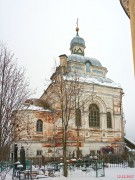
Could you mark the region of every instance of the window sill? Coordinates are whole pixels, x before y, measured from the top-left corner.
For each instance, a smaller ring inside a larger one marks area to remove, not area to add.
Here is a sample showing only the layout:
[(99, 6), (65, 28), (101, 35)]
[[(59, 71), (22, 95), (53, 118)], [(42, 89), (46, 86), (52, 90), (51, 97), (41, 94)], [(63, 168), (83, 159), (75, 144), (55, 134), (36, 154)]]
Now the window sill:
[(41, 134), (42, 136), (43, 132), (36, 132), (36, 134)]

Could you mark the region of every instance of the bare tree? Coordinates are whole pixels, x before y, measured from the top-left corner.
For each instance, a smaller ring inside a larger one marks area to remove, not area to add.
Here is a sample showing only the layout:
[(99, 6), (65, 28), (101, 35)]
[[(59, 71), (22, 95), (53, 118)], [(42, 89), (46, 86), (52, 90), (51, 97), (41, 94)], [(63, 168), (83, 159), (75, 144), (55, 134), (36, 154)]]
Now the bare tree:
[(8, 152), (7, 154), (6, 152), (6, 157), (4, 157), (5, 151), (5, 150), (9, 150), (9, 146), (10, 146), (14, 136), (13, 135), (15, 129), (14, 125), (14, 121), (13, 114), (14, 113), (20, 108), (21, 108), (22, 104), (30, 95), (29, 84), (25, 79), (24, 74), (25, 76), (25, 72), (24, 69), (17, 66), (16, 59), (14, 58), (14, 54), (10, 51), (8, 49), (3, 43), (0, 43), (0, 161), (5, 160), (6, 160)]
[[(68, 72), (67, 68), (62, 66), (60, 66), (56, 68), (56, 72), (53, 74), (51, 78), (52, 82), (49, 87), (46, 91), (45, 94), (46, 94), (45, 99), (47, 99), (51, 102), (52, 100), (52, 107), (54, 104), (54, 98), (56, 103), (55, 107), (60, 113), (60, 117), (62, 124), (62, 129), (61, 127), (62, 133), (62, 138), (61, 136), (63, 151), (63, 157), (64, 171), (64, 175), (66, 178), (68, 174), (67, 169), (67, 149), (68, 145), (67, 142), (70, 138), (71, 127), (76, 133), (76, 139), (74, 139), (77, 143), (77, 156), (79, 159), (80, 153), (79, 146), (81, 137), (80, 137), (79, 133), (79, 129), (81, 125), (81, 117), (80, 110), (82, 110), (85, 104), (89, 101), (89, 97), (91, 97), (91, 93), (86, 91), (86, 87), (85, 80), (81, 80), (81, 78), (77, 72)], [(56, 139), (55, 141), (57, 142), (57, 133), (55, 133), (55, 137)], [(59, 140), (61, 138), (59, 137), (58, 137)]]

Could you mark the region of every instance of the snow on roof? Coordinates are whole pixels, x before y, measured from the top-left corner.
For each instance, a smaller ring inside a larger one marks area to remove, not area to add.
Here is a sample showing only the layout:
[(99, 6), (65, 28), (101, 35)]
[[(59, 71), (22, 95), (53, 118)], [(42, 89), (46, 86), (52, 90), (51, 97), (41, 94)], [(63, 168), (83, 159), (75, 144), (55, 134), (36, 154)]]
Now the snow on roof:
[(127, 146), (124, 147), (129, 151), (132, 150)]
[(31, 105), (27, 106), (25, 105), (19, 110), (32, 110), (43, 111), (47, 111), (51, 112), (51, 110), (49, 109), (44, 109), (44, 108), (39, 106)]
[(134, 145), (135, 145), (135, 141), (131, 140), (131, 139), (126, 137), (125, 135), (124, 138), (130, 142)]
[(94, 66), (102, 67), (102, 64), (98, 61), (100, 60), (95, 59), (95, 58), (83, 56), (78, 54), (72, 54), (68, 56), (68, 60), (71, 61), (77, 61), (82, 63), (86, 63), (88, 61), (89, 62)]
[[(122, 87), (120, 85), (115, 83), (115, 82), (108, 78), (104, 77), (89, 76), (80, 75), (80, 77), (78, 77), (78, 81), (81, 82), (92, 83), (101, 85), (106, 86), (120, 88)], [(74, 77), (72, 73), (72, 76), (70, 73), (68, 76), (64, 76), (65, 81), (66, 80), (70, 80), (69, 81), (71, 80), (72, 82), (75, 78), (75, 75)]]
[(135, 152), (135, 149), (130, 149), (129, 152)]
[(135, 152), (135, 149), (132, 149), (127, 146), (124, 146), (127, 148), (128, 152)]

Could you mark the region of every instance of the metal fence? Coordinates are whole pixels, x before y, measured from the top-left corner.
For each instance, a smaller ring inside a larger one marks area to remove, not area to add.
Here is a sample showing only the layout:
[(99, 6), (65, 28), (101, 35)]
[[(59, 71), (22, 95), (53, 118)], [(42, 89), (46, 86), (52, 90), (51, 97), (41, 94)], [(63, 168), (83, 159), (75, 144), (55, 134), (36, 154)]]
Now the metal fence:
[(100, 157), (104, 160), (106, 166), (109, 167), (124, 167), (122, 168), (128, 167), (128, 161), (129, 163), (128, 156), (117, 155), (113, 154), (115, 155), (108, 155)]
[(7, 169), (11, 169), (13, 166), (12, 162), (10, 161), (4, 161), (6, 162), (1, 161), (0, 164), (0, 172), (1, 172)]
[[(100, 177), (105, 176), (104, 163), (103, 161), (91, 161), (87, 162), (74, 162), (70, 163), (70, 162), (67, 163), (68, 171), (68, 177), (87, 177), (85, 176), (92, 177)], [(57, 177), (63, 174), (63, 165), (61, 162), (60, 164), (56, 163), (50, 163), (47, 165), (41, 167), (43, 168), (38, 167), (38, 169), (36, 166), (36, 169), (32, 169), (23, 171), (14, 171), (13, 179), (15, 180), (16, 179), (26, 180), (31, 179), (36, 179), (42, 177), (54, 177), (58, 176)], [(41, 173), (41, 169), (43, 173), (42, 175)]]
[[(131, 157), (130, 160), (128, 155), (120, 155), (112, 154), (110, 155), (96, 155), (84, 157), (81, 159), (77, 159), (79, 160), (74, 159), (74, 161), (69, 160), (67, 163), (68, 167), (68, 176), (71, 177), (76, 176), (80, 176), (100, 177), (105, 176), (105, 168), (108, 167), (112, 168), (114, 167), (118, 167), (125, 168), (129, 166), (130, 167), (134, 167), (135, 163), (131, 161), (132, 159)], [(42, 166), (42, 168), (43, 173), (48, 172), (48, 176), (55, 176), (56, 174), (56, 172), (61, 171), (61, 174), (63, 174), (63, 165), (62, 161), (52, 162), (52, 161), (48, 163), (44, 162), (43, 164), (39, 164), (38, 168), (40, 171)], [(39, 171), (33, 171), (32, 168), (33, 164), (31, 160), (27, 160), (26, 162), (27, 170), (25, 171), (16, 170), (13, 175), (15, 179), (31, 179), (38, 175)], [(11, 162), (0, 162), (0, 171), (4, 171), (4, 169), (13, 167)]]
[(105, 176), (105, 170), (104, 161), (102, 160), (92, 160), (82, 161), (84, 160), (80, 161), (82, 160), (71, 163), (68, 164), (68, 174), (69, 178), (71, 176), (86, 176), (97, 177), (101, 177)]

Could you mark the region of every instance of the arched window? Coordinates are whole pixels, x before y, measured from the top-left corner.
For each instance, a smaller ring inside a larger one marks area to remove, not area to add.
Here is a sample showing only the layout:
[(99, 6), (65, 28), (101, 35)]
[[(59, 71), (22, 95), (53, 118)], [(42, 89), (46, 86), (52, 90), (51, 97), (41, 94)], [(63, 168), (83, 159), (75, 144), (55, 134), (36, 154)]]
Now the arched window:
[(95, 104), (91, 104), (89, 107), (89, 126), (92, 127), (100, 127), (100, 112), (98, 106)]
[(109, 112), (107, 112), (107, 128), (112, 128), (112, 122), (111, 113)]
[(77, 127), (80, 126), (81, 126), (81, 111), (78, 107), (78, 109), (76, 109), (75, 118), (75, 123)]
[(86, 72), (90, 72), (90, 62), (86, 62)]
[(42, 120), (38, 119), (40, 120), (37, 120), (36, 129), (37, 132), (43, 132), (43, 124)]

